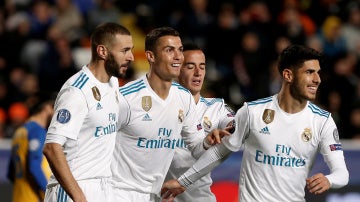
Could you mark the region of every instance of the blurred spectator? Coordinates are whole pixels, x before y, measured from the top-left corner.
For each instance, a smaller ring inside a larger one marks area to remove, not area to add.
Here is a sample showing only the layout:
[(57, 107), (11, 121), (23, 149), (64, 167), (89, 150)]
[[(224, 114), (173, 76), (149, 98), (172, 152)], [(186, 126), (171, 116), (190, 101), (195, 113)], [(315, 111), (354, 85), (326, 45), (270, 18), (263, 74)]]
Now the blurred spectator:
[(71, 45), (75, 45), (79, 43), (81, 38), (85, 35), (84, 25), (84, 20), (82, 15), (78, 8), (73, 4), (72, 0), (54, 0), (56, 1), (55, 8), (55, 22), (59, 29), (61, 33), (63, 33), (65, 36), (69, 41)]
[(305, 13), (301, 11), (300, 4), (298, 0), (283, 0), (283, 9), (277, 17), (277, 20), (280, 26), (279, 33), (282, 33), (282, 35), (286, 35), (291, 41), (293, 43), (300, 44), (304, 44), (306, 37), (311, 36), (315, 33), (317, 28), (313, 20)]
[(0, 39), (2, 46), (7, 48), (0, 49), (0, 56), (4, 57), (5, 66), (7, 73), (9, 72), (11, 67), (26, 64), (28, 63), (25, 61), (21, 61), (21, 54), (23, 49), (26, 44), (30, 39), (30, 22), (26, 13), (24, 12), (16, 12), (8, 17), (5, 22), (5, 30), (3, 35)]
[(6, 111), (2, 108), (0, 106), (0, 139), (5, 138), (6, 136), (6, 127), (7, 115)]
[(89, 33), (98, 25), (104, 22), (112, 22), (119, 23), (120, 21), (121, 12), (120, 9), (116, 7), (115, 0), (95, 0), (95, 4), (94, 7), (89, 10), (86, 16), (87, 28), (87, 32)]
[[(269, 57), (264, 57), (263, 53), (264, 51), (260, 41), (259, 37), (256, 32), (249, 31), (241, 36), (240, 41), (239, 49), (234, 57), (234, 62), (233, 66), (235, 70), (235, 73), (243, 95), (245, 100), (253, 100), (265, 96), (265, 97), (269, 95), (268, 89), (268, 85), (263, 85), (269, 83), (269, 74), (268, 70), (269, 64)], [(258, 58), (262, 58), (261, 60)], [(235, 101), (231, 100), (233, 102)]]
[(23, 82), (25, 79), (27, 73), (25, 69), (23, 67), (17, 66), (15, 67), (14, 67), (10, 70), (9, 77), (8, 90), (9, 88), (8, 94), (8, 98), (10, 102), (22, 102), (26, 99), (26, 95), (22, 93), (22, 88)]
[(47, 0), (33, 0), (32, 3), (29, 14), (29, 18), (31, 27), (30, 34), (31, 34), (31, 38), (38, 39), (45, 39), (48, 28), (54, 23), (56, 17), (55, 16), (52, 8), (50, 4)]
[[(325, 80), (322, 81), (323, 85), (320, 89), (322, 102), (326, 104), (326, 108), (330, 111), (330, 110), (334, 111), (334, 115), (338, 115), (339, 126), (339, 130), (343, 138), (351, 138), (351, 132), (349, 129), (349, 115), (352, 107), (355, 101), (359, 99), (356, 93), (358, 88), (359, 80), (359, 76), (355, 72), (357, 63), (356, 56), (352, 53), (345, 53), (335, 58), (333, 66), (333, 75), (331, 75), (331, 79)], [(334, 92), (335, 93), (339, 94), (334, 96)], [(340, 99), (337, 102), (336, 99)]]
[(347, 4), (346, 11), (346, 20), (341, 28), (341, 34), (343, 38), (345, 38), (346, 42), (346, 46), (348, 51), (352, 51), (356, 53), (359, 58), (360, 56), (360, 1), (352, 1)]
[(327, 58), (328, 59), (339, 56), (339, 55), (344, 53), (347, 51), (346, 47), (346, 43), (345, 39), (341, 36), (340, 32), (342, 24), (342, 22), (340, 18), (336, 16), (328, 16), (322, 24), (317, 36), (318, 36), (322, 44), (323, 49), (323, 53)]
[(189, 39), (193, 41), (201, 47), (205, 47), (206, 37), (209, 32), (210, 25), (214, 23), (214, 19), (213, 14), (209, 13), (208, 8), (209, 0), (188, 0), (189, 4), (187, 11), (181, 19), (176, 28), (181, 32), (183, 40)]
[(24, 123), (29, 116), (29, 110), (27, 106), (24, 103), (20, 102), (16, 102), (12, 104), (11, 105), (8, 110), (8, 125), (6, 128), (5, 137), (10, 138), (12, 137), (12, 135), (16, 129)]
[(39, 78), (39, 83), (41, 91), (50, 92), (59, 91), (62, 85), (70, 76), (74, 74), (77, 70), (75, 66), (75, 62), (72, 55), (72, 51), (70, 43), (66, 36), (62, 33), (56, 24), (49, 29), (48, 33), (46, 50), (44, 54), (40, 58), (39, 64), (39, 68), (37, 73)]
[(360, 104), (358, 103), (356, 104), (355, 104), (351, 111), (350, 116), (350, 127), (349, 127), (352, 139), (355, 139), (360, 140)]
[(0, 77), (0, 108), (7, 109), (11, 103), (11, 100), (9, 98), (9, 89), (8, 84), (5, 80), (4, 78)]
[[(233, 56), (236, 51), (236, 47), (233, 42), (238, 41), (238, 32), (237, 28), (238, 24), (235, 7), (232, 3), (227, 2), (223, 2), (220, 7), (217, 15), (216, 20), (209, 30), (210, 35), (207, 38), (205, 52), (208, 58), (208, 62), (215, 61), (215, 68), (217, 73), (217, 77), (215, 81), (216, 83), (212, 86), (216, 92), (219, 97), (223, 97), (225, 100), (229, 100), (230, 93), (229, 90), (231, 85), (234, 81), (233, 66), (232, 62)], [(219, 36), (221, 36), (221, 40), (219, 40)]]

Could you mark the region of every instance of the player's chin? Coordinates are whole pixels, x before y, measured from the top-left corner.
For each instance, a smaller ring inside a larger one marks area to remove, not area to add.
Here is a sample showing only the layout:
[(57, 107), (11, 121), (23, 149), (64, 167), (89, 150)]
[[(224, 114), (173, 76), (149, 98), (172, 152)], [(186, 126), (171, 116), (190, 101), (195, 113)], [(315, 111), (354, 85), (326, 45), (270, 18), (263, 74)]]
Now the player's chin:
[(309, 94), (305, 97), (307, 97), (307, 100), (314, 101), (316, 98), (316, 93), (314, 94)]

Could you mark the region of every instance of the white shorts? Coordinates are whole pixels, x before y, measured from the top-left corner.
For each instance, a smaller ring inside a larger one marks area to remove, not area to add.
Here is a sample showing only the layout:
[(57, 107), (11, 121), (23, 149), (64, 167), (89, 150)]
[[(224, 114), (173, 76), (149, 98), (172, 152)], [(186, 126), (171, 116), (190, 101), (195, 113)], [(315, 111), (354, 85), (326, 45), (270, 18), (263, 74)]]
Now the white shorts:
[[(102, 178), (100, 179), (90, 179), (77, 181), (77, 182), (82, 190), (87, 200), (87, 202), (114, 202), (114, 198), (112, 188), (110, 181), (110, 179), (106, 178)], [(60, 185), (61, 184), (57, 184), (52, 186), (48, 186), (45, 193), (45, 197), (44, 202), (73, 202), (73, 201), (65, 191)]]
[(158, 196), (152, 193), (143, 193), (131, 190), (126, 190), (118, 188), (113, 187), (114, 197), (115, 200), (113, 201), (120, 202), (160, 202), (161, 200)]

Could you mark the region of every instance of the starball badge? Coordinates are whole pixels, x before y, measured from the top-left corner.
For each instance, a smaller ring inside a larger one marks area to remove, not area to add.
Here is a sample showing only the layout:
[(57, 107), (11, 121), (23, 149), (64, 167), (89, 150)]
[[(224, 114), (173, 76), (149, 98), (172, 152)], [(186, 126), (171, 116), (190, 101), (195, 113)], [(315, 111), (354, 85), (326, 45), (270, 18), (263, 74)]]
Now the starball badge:
[(308, 142), (310, 141), (312, 137), (312, 133), (310, 128), (305, 128), (303, 133), (301, 135), (302, 139), (304, 142)]
[(271, 123), (274, 119), (275, 111), (270, 109), (265, 109), (262, 116), (262, 120), (267, 124)]
[(92, 91), (94, 98), (98, 101), (102, 100), (101, 99), (101, 95), (99, 90), (95, 85), (93, 88), (92, 86)]
[(147, 112), (151, 109), (152, 105), (152, 101), (151, 96), (143, 96), (142, 99), (142, 108)]

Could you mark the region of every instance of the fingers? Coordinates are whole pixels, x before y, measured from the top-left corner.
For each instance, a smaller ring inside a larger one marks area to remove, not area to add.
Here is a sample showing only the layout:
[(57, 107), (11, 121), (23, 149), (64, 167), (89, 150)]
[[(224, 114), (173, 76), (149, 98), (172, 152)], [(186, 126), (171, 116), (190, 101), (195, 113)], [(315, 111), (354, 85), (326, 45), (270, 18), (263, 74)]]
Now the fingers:
[(326, 191), (330, 188), (330, 183), (328, 179), (321, 173), (318, 173), (313, 176), (306, 179), (307, 187), (310, 193), (316, 194), (320, 194)]
[[(231, 135), (232, 134), (228, 131), (227, 130), (228, 127), (222, 130), (218, 129), (214, 129), (212, 132), (207, 135), (206, 140), (209, 145), (214, 145), (220, 143), (221, 143), (221, 139), (225, 136)], [(230, 126), (229, 128), (231, 128)]]

